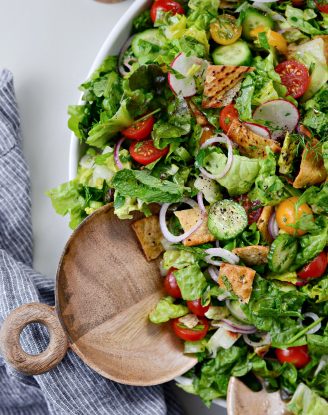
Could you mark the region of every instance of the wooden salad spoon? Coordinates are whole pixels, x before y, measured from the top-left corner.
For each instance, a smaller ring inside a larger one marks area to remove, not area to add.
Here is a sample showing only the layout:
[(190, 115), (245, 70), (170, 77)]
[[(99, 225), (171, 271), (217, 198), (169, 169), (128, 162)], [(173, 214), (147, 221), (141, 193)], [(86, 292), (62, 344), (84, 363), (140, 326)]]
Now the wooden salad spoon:
[[(163, 295), (163, 282), (159, 272), (159, 260), (147, 262), (137, 242), (131, 226), (132, 220), (120, 220), (115, 216), (111, 205), (106, 205), (92, 214), (75, 230), (67, 243), (58, 267), (56, 282), (56, 307), (52, 308), (44, 304), (26, 304), (13, 311), (5, 320), (0, 331), (0, 346), (3, 357), (16, 369), (30, 375), (43, 373), (58, 365), (65, 355), (69, 346), (87, 365), (105, 377), (126, 384), (143, 386), (159, 384), (170, 380), (186, 372), (196, 364), (197, 360), (194, 356), (183, 354), (183, 343), (173, 333), (168, 324), (153, 325), (147, 317)], [(38, 355), (29, 355), (22, 348), (20, 342), (20, 334), (24, 327), (33, 322), (44, 324), (48, 329), (51, 338), (47, 349)], [(140, 218), (141, 214), (136, 214), (134, 219)]]
[(235, 377), (231, 377), (228, 385), (227, 404), (227, 409), (228, 415), (292, 415), (287, 409), (284, 402), (281, 399), (279, 392), (268, 393), (264, 388), (258, 392), (253, 392), (242, 382)]

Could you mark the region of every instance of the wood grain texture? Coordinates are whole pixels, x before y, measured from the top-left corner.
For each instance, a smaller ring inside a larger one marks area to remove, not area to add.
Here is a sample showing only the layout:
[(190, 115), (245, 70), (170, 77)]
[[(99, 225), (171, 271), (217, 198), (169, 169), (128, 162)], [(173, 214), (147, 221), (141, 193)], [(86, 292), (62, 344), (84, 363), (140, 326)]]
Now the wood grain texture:
[(111, 206), (105, 206), (86, 219), (73, 234), (66, 246), (58, 269), (56, 289), (56, 307), (63, 326), (68, 336), (73, 350), (91, 367), (103, 376), (121, 383), (136, 385), (152, 385), (168, 381), (185, 372), (197, 363), (193, 356), (183, 355), (183, 345), (166, 325), (153, 325), (148, 319), (148, 314), (155, 306), (163, 294), (162, 287), (162, 280), (159, 273), (158, 261), (147, 262), (139, 246), (131, 226), (131, 222), (143, 216), (136, 214), (132, 220), (120, 220), (115, 216)]
[[(48, 371), (58, 365), (65, 355), (68, 347), (68, 343), (66, 335), (56, 315), (54, 309), (44, 304), (34, 303), (29, 304), (25, 304), (15, 309), (5, 320), (0, 331), (0, 341), (1, 353), (8, 363), (17, 370), (29, 375), (37, 375)], [(37, 323), (44, 324), (48, 329), (50, 337), (48, 348), (38, 355), (30, 355), (23, 350), (20, 343), (20, 335), (25, 326), (32, 323)]]
[(231, 377), (229, 382), (227, 400), (227, 409), (228, 415), (293, 415), (287, 410), (283, 401), (281, 400), (279, 392), (269, 393), (264, 390), (264, 389), (259, 392), (253, 392), (243, 383), (235, 377)]

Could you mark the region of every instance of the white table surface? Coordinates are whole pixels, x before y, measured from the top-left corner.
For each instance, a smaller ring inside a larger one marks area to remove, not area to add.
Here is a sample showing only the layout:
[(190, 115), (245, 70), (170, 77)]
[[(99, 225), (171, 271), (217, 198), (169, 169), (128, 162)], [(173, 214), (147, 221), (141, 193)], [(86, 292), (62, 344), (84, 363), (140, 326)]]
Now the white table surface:
[[(76, 102), (79, 95), (77, 87), (85, 78), (89, 68), (97, 52), (108, 33), (132, 1), (109, 5), (98, 3), (92, 0), (1, 0), (0, 27), (0, 66), (10, 69), (14, 75), (16, 92), (21, 115), (25, 155), (30, 168), (32, 187), (32, 211), (34, 238), (34, 264), (35, 268), (53, 279), (62, 249), (70, 233), (67, 220), (55, 214), (48, 199), (45, 195), (45, 191), (67, 180), (68, 172), (69, 131), (67, 127), (67, 105)], [(227, 412), (216, 406), (209, 410), (197, 399), (178, 390), (177, 394), (189, 415), (222, 415)]]

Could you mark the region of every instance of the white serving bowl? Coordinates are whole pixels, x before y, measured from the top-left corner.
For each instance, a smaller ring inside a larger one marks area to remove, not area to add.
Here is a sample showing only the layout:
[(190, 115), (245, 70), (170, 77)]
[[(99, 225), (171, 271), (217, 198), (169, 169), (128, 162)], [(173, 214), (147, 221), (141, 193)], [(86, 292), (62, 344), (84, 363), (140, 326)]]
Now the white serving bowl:
[[(153, 0), (135, 0), (110, 32), (96, 56), (96, 57), (92, 64), (87, 77), (89, 77), (100, 65), (107, 55), (117, 55), (119, 52), (122, 46), (129, 36), (132, 26), (132, 20), (137, 16), (151, 4)], [(77, 171), (79, 160), (81, 156), (81, 147), (79, 139), (72, 133), (70, 142), (69, 163), (69, 181), (75, 178)], [(213, 401), (216, 404), (222, 407), (226, 407), (226, 401), (222, 399), (218, 399)], [(183, 384), (190, 380), (181, 376), (176, 380)], [(79, 104), (82, 103), (82, 93), (79, 102)]]

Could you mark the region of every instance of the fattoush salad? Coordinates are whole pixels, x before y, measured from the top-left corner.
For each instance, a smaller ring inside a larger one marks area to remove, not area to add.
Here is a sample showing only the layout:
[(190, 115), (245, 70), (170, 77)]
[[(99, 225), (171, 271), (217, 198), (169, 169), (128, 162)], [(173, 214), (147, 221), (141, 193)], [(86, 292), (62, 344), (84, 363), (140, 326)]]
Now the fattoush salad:
[(240, 377), (253, 391), (265, 386), (269, 392), (279, 390), (290, 411), (297, 415), (326, 415), (328, 410), (328, 278), (326, 245), (328, 240), (328, 66), (328, 6), (325, 0), (240, 1), (230, 0), (158, 0), (134, 19), (131, 35), (117, 56), (108, 56), (102, 64), (80, 88), (83, 93), (82, 104), (69, 106), (69, 127), (80, 140), (85, 151), (80, 160), (76, 178), (48, 192), (54, 207), (60, 215), (70, 214), (70, 227), (75, 228), (88, 215), (105, 204), (112, 203), (116, 214), (122, 220), (133, 218), (133, 211), (143, 212), (144, 217), (131, 224), (148, 261), (160, 258), (160, 269), (166, 294), (148, 317), (154, 325), (169, 322), (175, 334), (184, 341), (184, 351), (198, 356), (198, 364), (183, 377), (180, 387), (198, 396), (209, 406), (214, 399), (225, 397), (230, 376)]

